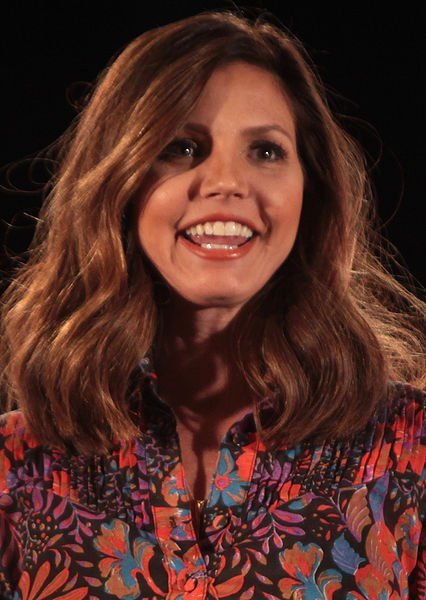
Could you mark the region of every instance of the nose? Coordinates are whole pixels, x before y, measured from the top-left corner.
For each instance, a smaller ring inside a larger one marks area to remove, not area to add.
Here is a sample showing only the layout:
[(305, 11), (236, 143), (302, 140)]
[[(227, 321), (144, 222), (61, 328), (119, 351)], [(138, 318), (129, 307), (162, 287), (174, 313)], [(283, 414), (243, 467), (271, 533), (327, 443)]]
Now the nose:
[(199, 192), (202, 197), (211, 197), (215, 196), (245, 198), (249, 193), (249, 185), (247, 169), (242, 163), (241, 157), (217, 151), (209, 156), (200, 166), (200, 173)]

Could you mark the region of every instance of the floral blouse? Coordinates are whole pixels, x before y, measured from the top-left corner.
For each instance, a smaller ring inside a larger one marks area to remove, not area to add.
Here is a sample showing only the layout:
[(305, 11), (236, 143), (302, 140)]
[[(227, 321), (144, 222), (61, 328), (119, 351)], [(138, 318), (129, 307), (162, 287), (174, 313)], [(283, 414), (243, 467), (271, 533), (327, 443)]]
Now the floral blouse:
[(186, 486), (174, 416), (156, 394), (154, 376), (147, 376), (145, 397), (151, 416), (142, 433), (131, 445), (117, 444), (109, 456), (87, 458), (50, 449), (35, 442), (28, 434), (20, 411), (5, 414), (0, 422), (0, 598), (33, 600), (134, 599), (200, 600), (205, 599), (249, 600), (306, 599), (392, 600), (412, 598), (417, 600), (426, 599), (426, 550), (422, 524), (425, 513), (424, 475), (425, 451), (422, 443), (423, 397), (419, 391), (398, 383), (394, 400), (373, 419), (368, 428), (350, 442), (330, 441), (320, 444), (307, 443), (268, 451), (257, 435), (252, 413), (234, 425), (223, 439), (207, 503), (198, 516)]

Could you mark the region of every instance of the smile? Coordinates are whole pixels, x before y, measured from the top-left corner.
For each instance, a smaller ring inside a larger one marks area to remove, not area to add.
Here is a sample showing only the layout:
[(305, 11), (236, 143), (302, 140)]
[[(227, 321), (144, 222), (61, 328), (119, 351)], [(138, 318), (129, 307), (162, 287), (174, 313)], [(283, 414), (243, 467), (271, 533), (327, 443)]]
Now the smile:
[(196, 224), (186, 229), (184, 233), (184, 238), (196, 245), (207, 250), (235, 250), (248, 242), (254, 236), (254, 232), (247, 225), (233, 221), (216, 221)]
[(240, 258), (246, 255), (250, 251), (258, 236), (251, 228), (244, 224), (233, 221), (209, 221), (207, 222), (195, 224), (181, 232), (178, 236), (178, 241), (188, 250), (192, 253), (202, 258), (212, 260), (227, 260)]

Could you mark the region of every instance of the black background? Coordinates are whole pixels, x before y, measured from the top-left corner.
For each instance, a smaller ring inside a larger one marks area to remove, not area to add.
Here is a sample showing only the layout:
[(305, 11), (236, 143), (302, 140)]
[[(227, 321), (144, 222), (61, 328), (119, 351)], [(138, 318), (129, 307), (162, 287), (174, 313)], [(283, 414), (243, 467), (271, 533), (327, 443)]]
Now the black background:
[[(425, 102), (421, 54), (425, 24), (420, 2), (407, 3), (407, 9), (369, 3), (340, 3), (332, 7), (330, 3), (276, 2), (266, 1), (235, 3), (241, 6), (265, 9), (304, 42), (332, 96), (332, 105), (342, 117), (346, 127), (363, 145), (366, 151), (378, 201), (378, 211), (384, 225), (383, 231), (400, 252), (400, 261), (406, 264), (417, 279), (425, 284), (423, 203), (425, 195), (423, 171), (425, 162), (423, 109)], [(26, 212), (36, 216), (41, 194), (22, 191), (35, 187), (28, 175), (29, 158), (53, 142), (67, 127), (77, 112), (70, 105), (69, 98), (81, 94), (84, 82), (92, 82), (114, 54), (143, 31), (207, 9), (232, 8), (231, 2), (183, 2), (159, 1), (152, 4), (126, 1), (116, 2), (27, 2), (15, 0), (2, 8), (1, 42), (2, 46), (1, 76), (2, 87), (0, 120), (1, 136), (0, 163), (1, 167), (0, 216), (2, 220), (2, 249), (7, 244), (7, 254), (24, 250), (32, 236), (31, 221), (22, 216)], [(3, 258), (1, 266), (5, 276), (12, 263), (9, 258)], [(14, 184), (22, 190), (14, 193), (5, 190)], [(32, 179), (42, 178), (36, 168)], [(5, 225), (14, 222), (14, 230)]]

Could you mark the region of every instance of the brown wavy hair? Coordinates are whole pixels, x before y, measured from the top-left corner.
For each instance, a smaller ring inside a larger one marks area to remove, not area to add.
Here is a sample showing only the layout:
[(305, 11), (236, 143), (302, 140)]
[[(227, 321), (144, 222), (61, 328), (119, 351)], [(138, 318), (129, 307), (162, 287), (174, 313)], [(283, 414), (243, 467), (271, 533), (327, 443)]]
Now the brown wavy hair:
[(388, 380), (400, 379), (421, 384), (420, 343), (416, 328), (421, 308), (419, 301), (387, 273), (372, 248), (370, 193), (362, 154), (330, 112), (323, 88), (301, 44), (290, 35), (260, 17), (252, 21), (227, 11), (197, 15), (146, 33), (134, 40), (102, 74), (81, 116), (61, 141), (61, 164), (43, 208), (28, 262), (20, 268), (2, 300), (2, 384), (6, 409), (21, 407), (30, 431), (40, 442), (90, 454), (106, 452), (114, 439), (129, 440), (140, 431), (129, 405), (142, 394), (138, 362), (153, 346), (161, 318), (161, 308), (156, 301), (152, 272), (137, 242), (132, 208), (153, 162), (185, 122), (214, 68), (239, 59), (277, 74), (292, 104), (296, 123), (298, 150), (305, 173), (304, 203), (299, 233), (292, 253), (265, 288), (240, 311), (234, 328), (236, 355), (242, 372), (259, 397), (271, 396), (276, 417), (266, 424), (256, 415), (261, 434), (268, 443), (297, 442), (310, 438), (351, 435), (362, 428), (387, 395)]

